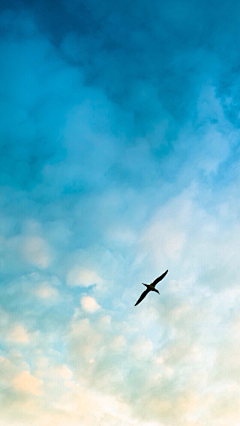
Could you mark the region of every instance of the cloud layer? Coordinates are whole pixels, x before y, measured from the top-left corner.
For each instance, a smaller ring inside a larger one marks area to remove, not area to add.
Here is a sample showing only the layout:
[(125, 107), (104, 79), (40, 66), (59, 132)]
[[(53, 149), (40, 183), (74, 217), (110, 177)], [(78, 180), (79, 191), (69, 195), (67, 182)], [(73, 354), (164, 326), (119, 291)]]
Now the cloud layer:
[[(2, 426), (78, 426), (126, 425), (155, 426), (239, 426), (239, 308), (239, 169), (239, 5), (233, 1), (229, 3), (189, 2), (134, 2), (52, 1), (32, 2), (25, 0), (20, 4), (3, 2), (0, 11), (1, 106), (0, 127), (0, 296), (0, 405)], [(136, 309), (134, 304), (142, 290), (141, 282), (149, 282), (168, 268), (169, 272), (160, 289), (161, 298), (151, 293)]]

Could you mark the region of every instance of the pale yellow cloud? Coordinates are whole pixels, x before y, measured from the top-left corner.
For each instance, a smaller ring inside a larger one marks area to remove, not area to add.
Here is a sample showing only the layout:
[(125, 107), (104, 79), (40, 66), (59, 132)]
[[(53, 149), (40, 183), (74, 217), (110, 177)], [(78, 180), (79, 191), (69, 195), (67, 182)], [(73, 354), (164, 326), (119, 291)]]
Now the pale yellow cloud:
[(72, 374), (73, 375), (71, 370), (64, 364), (56, 368), (56, 372), (60, 375), (59, 376), (65, 380), (70, 380), (72, 378)]
[(100, 306), (93, 297), (87, 296), (83, 296), (81, 299), (81, 304), (82, 308), (85, 312), (92, 313), (93, 313), (100, 309)]
[(42, 387), (43, 383), (44, 382), (40, 379), (31, 375), (29, 371), (24, 371), (16, 375), (13, 379), (13, 386), (15, 390), (30, 394), (37, 396), (42, 395), (43, 393)]
[[(153, 256), (153, 264), (159, 268), (159, 256), (172, 263), (166, 281), (162, 283), (161, 298), (152, 296), (137, 310), (126, 311), (124, 317), (117, 317), (114, 311), (100, 310), (97, 300), (99, 294), (97, 288), (94, 297), (83, 296), (70, 325), (66, 324), (64, 336), (68, 358), (59, 364), (55, 361), (61, 352), (45, 349), (49, 353), (44, 357), (44, 351), (36, 352), (39, 360), (35, 362), (33, 377), (28, 371), (29, 366), (15, 354), (8, 363), (4, 360), (1, 371), (5, 376), (1, 382), (6, 387), (8, 382), (14, 383), (14, 389), (37, 400), (44, 388), (47, 406), (44, 412), (39, 409), (30, 426), (44, 426), (50, 424), (74, 426), (78, 424), (89, 426), (106, 424), (117, 426), (128, 425), (153, 426), (205, 426), (208, 422), (213, 426), (239, 426), (239, 345), (237, 338), (240, 323), (238, 311), (240, 295), (236, 278), (238, 269), (237, 258), (232, 246), (240, 231), (234, 228), (225, 234), (221, 221), (210, 217), (205, 211), (199, 210), (194, 201), (188, 202), (189, 194), (172, 201), (171, 206), (158, 214), (144, 232), (142, 243)], [(169, 227), (178, 235), (185, 235), (180, 245), (177, 240), (165, 241), (162, 248), (153, 233), (156, 224), (158, 235), (164, 236), (160, 219), (165, 223), (173, 222)], [(85, 286), (96, 280), (96, 276), (83, 273), (82, 269), (75, 269), (75, 285)], [(226, 284), (218, 270), (219, 263), (233, 265), (235, 275)], [(9, 320), (5, 318), (3, 326), (9, 328), (15, 340), (24, 340), (24, 334), (9, 327)], [(215, 237), (220, 228), (222, 237), (229, 247), (223, 247)], [(84, 320), (84, 314), (98, 311), (98, 315), (89, 315)], [(120, 399), (124, 405), (116, 404)], [(97, 412), (92, 413), (93, 404)], [(11, 371), (5, 374), (4, 368)], [(196, 243), (192, 247), (192, 238)], [(221, 285), (214, 288), (216, 282)]]

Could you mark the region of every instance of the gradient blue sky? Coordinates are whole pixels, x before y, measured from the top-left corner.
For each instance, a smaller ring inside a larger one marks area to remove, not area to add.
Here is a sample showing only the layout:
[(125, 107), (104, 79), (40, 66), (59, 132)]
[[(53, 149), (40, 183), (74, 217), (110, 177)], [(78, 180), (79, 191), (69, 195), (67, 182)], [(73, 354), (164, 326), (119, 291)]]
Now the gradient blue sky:
[[(240, 342), (239, 284), (240, 268), (240, 154), (239, 150), (240, 130), (240, 4), (236, 1), (112, 1), (40, 1), (1, 1), (0, 12), (1, 113), (0, 118), (0, 399), (1, 426), (240, 426)], [(160, 287), (161, 297), (151, 293), (140, 306), (133, 306), (143, 289), (141, 282), (149, 282), (168, 268), (170, 272)]]

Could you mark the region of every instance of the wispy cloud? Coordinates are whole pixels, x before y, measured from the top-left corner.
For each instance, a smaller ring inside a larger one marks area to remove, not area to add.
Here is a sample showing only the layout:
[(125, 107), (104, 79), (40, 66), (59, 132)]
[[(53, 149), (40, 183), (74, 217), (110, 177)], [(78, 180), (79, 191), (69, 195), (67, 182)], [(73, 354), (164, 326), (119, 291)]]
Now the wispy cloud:
[[(173, 0), (167, 3), (90, 1), (32, 2), (25, 0), (19, 5), (2, 5), (0, 15), (1, 104), (0, 127), (0, 295), (0, 355), (1, 419), (3, 426), (91, 425), (201, 426), (210, 422), (212, 426), (238, 425), (239, 419), (239, 298), (239, 110), (239, 5), (235, 2), (214, 4)], [(161, 298), (150, 295), (135, 309), (134, 304), (141, 290), (141, 281), (149, 282), (167, 268), (169, 272), (161, 287)]]

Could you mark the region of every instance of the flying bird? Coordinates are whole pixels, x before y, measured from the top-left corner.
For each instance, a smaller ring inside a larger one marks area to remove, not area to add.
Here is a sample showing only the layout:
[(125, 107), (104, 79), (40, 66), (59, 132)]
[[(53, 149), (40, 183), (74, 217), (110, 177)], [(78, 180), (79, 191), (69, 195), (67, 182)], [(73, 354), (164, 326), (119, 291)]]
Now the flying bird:
[(168, 272), (168, 270), (166, 270), (162, 275), (157, 278), (150, 284), (141, 283), (147, 288), (141, 295), (135, 304), (135, 306), (139, 304), (147, 295), (150, 291), (154, 291), (158, 293), (160, 295), (159, 291), (155, 288), (156, 284), (162, 280), (166, 275)]

